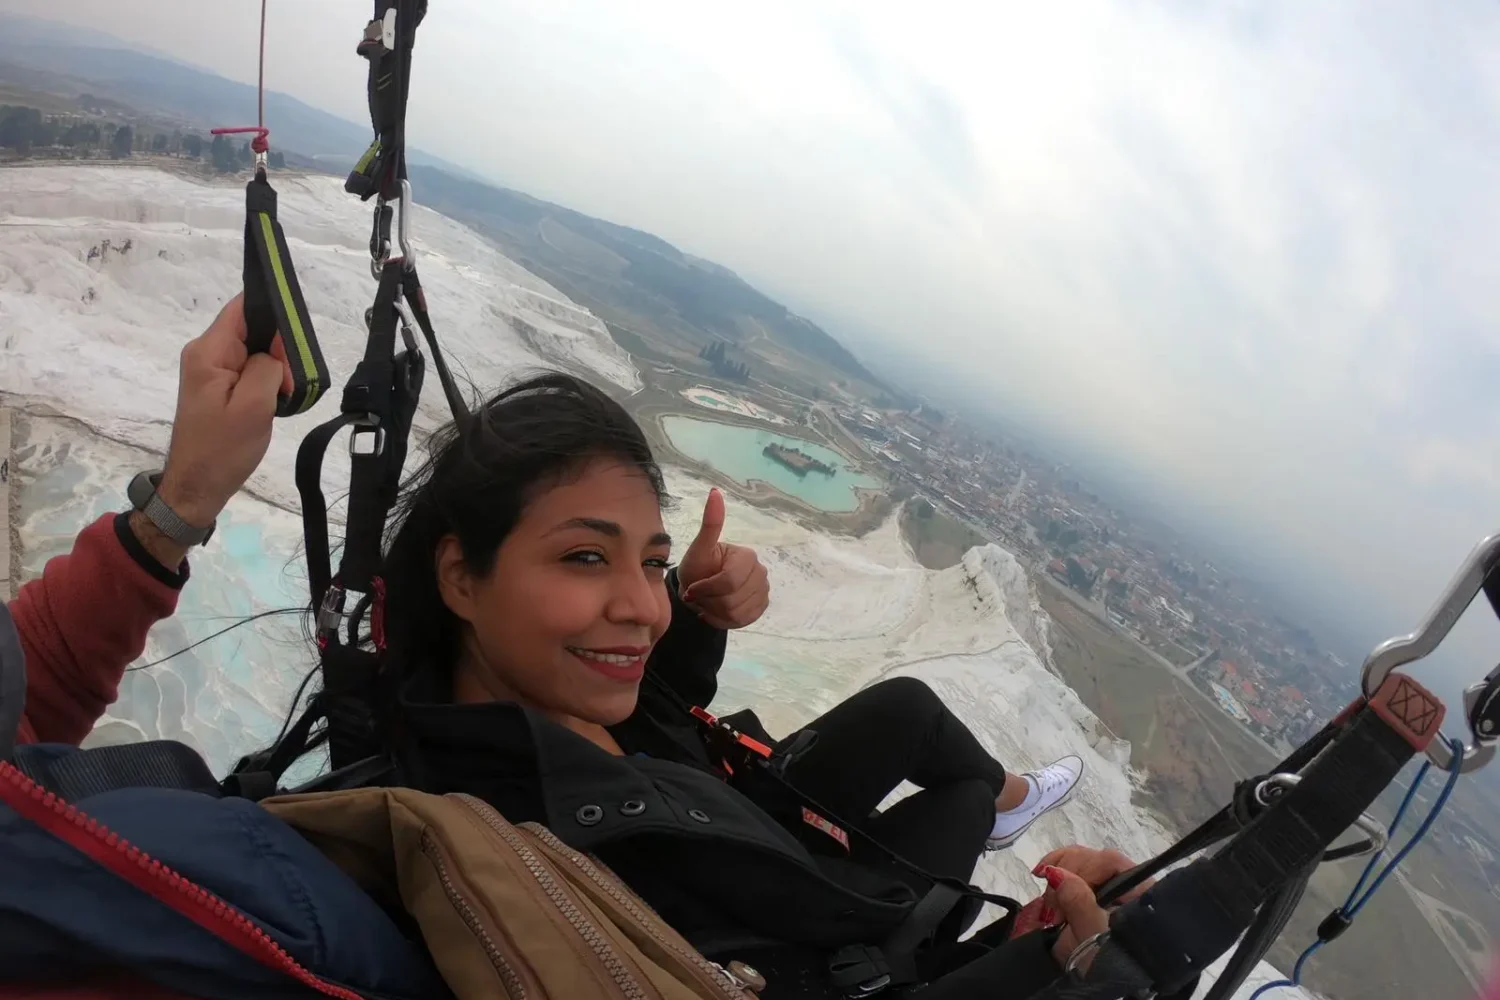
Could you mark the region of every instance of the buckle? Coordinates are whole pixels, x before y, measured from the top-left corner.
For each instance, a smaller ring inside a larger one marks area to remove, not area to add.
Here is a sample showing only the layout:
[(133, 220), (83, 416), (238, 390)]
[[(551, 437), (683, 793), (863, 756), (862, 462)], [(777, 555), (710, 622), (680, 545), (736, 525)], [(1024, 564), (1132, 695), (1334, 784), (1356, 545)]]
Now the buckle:
[[(1388, 842), (1389, 835), (1386, 827), (1365, 811), (1356, 821), (1355, 825), (1364, 835), (1365, 839), (1339, 848), (1329, 848), (1329, 855), (1336, 855), (1338, 860), (1362, 857), (1384, 850)], [(1293, 773), (1278, 773), (1269, 776), (1255, 786), (1254, 798), (1261, 806), (1269, 807), (1279, 798), (1302, 781), (1301, 775)]]
[[(1387, 640), (1376, 647), (1367, 658), (1361, 670), (1361, 688), (1365, 699), (1373, 699), (1394, 669), (1429, 656), (1448, 635), (1463, 613), (1483, 590), (1487, 578), (1500, 567), (1500, 533), (1484, 538), (1471, 552), (1416, 631)], [(1446, 771), (1452, 769), (1458, 756), (1458, 769), (1466, 774), (1483, 766), (1496, 754), (1493, 740), (1475, 732), (1461, 754), (1455, 755), (1445, 734), (1440, 733), (1426, 746), (1426, 754), (1435, 765)], [(1489, 680), (1474, 686), (1482, 690)]]
[[(378, 457), (385, 451), (386, 431), (375, 415), (367, 415), (351, 425), (351, 432), (349, 440), (349, 453), (351, 457)], [(360, 442), (364, 436), (374, 436), (368, 450), (362, 449)]]
[(879, 993), (891, 985), (892, 978), (889, 967), (880, 948), (862, 945), (850, 945), (836, 951), (828, 963), (830, 983), (846, 997), (856, 1000)]

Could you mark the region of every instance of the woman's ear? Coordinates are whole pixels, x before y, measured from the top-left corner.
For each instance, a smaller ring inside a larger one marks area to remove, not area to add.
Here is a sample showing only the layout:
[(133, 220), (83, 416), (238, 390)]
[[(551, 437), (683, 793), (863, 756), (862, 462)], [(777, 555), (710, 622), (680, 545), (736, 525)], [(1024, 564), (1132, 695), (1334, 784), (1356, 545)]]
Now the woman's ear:
[(438, 543), (435, 555), (435, 572), (440, 596), (447, 607), (458, 617), (467, 622), (472, 622), (476, 616), (475, 580), (466, 563), (459, 539), (453, 535), (445, 535)]

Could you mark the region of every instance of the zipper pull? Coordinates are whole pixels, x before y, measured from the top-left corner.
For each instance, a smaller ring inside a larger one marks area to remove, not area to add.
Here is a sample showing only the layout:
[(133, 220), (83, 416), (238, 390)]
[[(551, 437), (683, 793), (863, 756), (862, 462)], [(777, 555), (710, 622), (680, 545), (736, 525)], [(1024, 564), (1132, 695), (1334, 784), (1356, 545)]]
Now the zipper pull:
[(714, 962), (709, 963), (719, 970), (739, 990), (757, 994), (764, 990), (767, 984), (765, 978), (754, 968), (740, 961), (731, 961), (727, 967)]

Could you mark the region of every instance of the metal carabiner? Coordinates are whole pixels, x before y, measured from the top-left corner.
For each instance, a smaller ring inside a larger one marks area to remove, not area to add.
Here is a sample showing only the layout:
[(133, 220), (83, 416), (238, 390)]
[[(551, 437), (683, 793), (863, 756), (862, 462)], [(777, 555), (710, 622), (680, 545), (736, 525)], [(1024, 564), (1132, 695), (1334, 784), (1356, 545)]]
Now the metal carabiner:
[[(1384, 850), (1388, 842), (1389, 835), (1386, 827), (1368, 813), (1364, 811), (1353, 824), (1366, 836), (1363, 844), (1357, 841), (1340, 849), (1340, 860), (1362, 857)], [(1279, 797), (1298, 785), (1302, 779), (1298, 773), (1282, 772), (1271, 775), (1259, 783), (1254, 790), (1254, 797), (1263, 806), (1271, 806)], [(1357, 845), (1361, 845), (1358, 850), (1344, 853)]]
[(421, 353), (414, 331), (418, 325), (411, 307), (406, 301), (404, 295), (398, 295), (393, 304), (401, 322), (401, 330), (404, 343), (408, 351), (420, 357)]
[(399, 214), (397, 229), (397, 238), (406, 270), (412, 270), (415, 265), (415, 253), (409, 237), (409, 217), (413, 206), (412, 189), (410, 182), (403, 178), (400, 183)]
[[(1437, 648), (1472, 602), (1482, 592), (1486, 578), (1500, 566), (1500, 533), (1484, 538), (1471, 552), (1418, 629), (1410, 634), (1386, 640), (1376, 647), (1365, 660), (1361, 674), (1361, 689), (1366, 698), (1372, 697), (1393, 670), (1426, 657)], [(1495, 747), (1482, 742), (1477, 734), (1471, 734), (1472, 741), (1463, 748), (1459, 771), (1467, 773), (1483, 766), (1495, 755)], [(1439, 732), (1425, 751), (1435, 765), (1446, 770), (1452, 769), (1455, 756), (1445, 735)]]

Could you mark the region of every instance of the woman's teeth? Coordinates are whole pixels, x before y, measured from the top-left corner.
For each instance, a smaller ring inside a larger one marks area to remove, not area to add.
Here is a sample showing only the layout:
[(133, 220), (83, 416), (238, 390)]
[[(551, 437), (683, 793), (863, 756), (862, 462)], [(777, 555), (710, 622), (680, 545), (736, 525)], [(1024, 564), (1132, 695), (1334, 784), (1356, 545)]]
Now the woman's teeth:
[(641, 657), (637, 655), (598, 652), (576, 647), (567, 647), (569, 651), (581, 657), (607, 663), (624, 665), (639, 661)]

